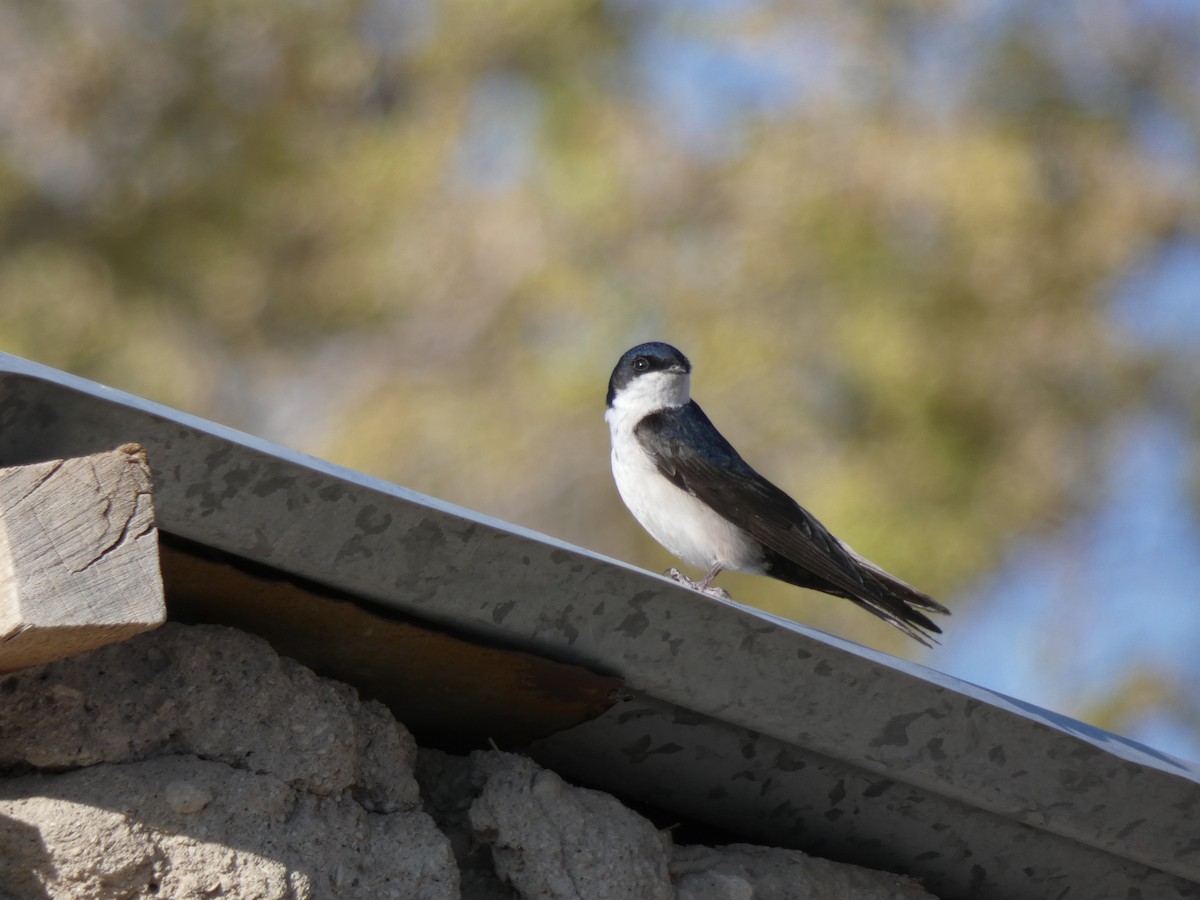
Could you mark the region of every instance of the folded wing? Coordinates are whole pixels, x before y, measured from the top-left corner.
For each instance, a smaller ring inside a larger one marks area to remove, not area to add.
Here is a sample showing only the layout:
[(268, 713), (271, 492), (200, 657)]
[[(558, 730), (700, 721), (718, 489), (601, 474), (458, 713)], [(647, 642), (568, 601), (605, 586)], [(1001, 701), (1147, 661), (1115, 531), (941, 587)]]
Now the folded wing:
[(769, 575), (849, 599), (927, 646), (932, 634), (942, 630), (919, 610), (946, 614), (947, 610), (931, 598), (855, 553), (826, 529), (813, 515), (748, 465), (693, 401), (686, 406), (657, 412), (641, 420), (635, 432), (663, 475), (749, 534), (768, 550)]

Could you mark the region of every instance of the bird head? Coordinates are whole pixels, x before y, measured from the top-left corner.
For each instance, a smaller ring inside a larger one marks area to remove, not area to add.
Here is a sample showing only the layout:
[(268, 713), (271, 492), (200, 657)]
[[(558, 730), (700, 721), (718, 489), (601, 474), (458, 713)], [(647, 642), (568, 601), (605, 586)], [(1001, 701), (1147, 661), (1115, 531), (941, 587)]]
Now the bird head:
[(658, 410), (682, 406), (689, 402), (691, 365), (686, 356), (673, 346), (660, 342), (650, 342), (633, 347), (622, 356), (613, 371), (609, 382), (606, 404), (609, 409), (619, 408), (644, 415)]

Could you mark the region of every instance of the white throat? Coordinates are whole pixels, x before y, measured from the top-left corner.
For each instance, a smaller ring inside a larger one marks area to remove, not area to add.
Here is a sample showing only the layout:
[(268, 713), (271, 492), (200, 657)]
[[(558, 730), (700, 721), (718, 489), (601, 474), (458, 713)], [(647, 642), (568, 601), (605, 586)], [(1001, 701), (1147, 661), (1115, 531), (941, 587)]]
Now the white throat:
[(619, 431), (631, 432), (640, 420), (648, 414), (664, 409), (685, 406), (690, 400), (690, 375), (686, 373), (652, 372), (635, 378), (621, 389), (613, 399), (613, 405), (606, 410), (605, 417), (610, 425), (610, 430), (614, 435)]

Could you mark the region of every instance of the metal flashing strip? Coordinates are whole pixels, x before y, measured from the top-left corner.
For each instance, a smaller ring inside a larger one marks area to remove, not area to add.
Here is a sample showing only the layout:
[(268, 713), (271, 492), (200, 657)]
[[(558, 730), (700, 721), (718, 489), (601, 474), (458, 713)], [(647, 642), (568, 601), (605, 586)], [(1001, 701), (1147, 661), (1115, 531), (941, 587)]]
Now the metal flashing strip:
[(1068, 885), (1071, 897), (1126, 897), (1126, 889), (1140, 888), (1143, 899), (1190, 896), (1187, 882), (1108, 852), (1023, 824), (965, 801), (951, 799), (853, 764), (640, 695), (590, 721), (532, 744), (528, 752), (541, 764), (594, 787), (631, 798), (736, 833), (741, 841), (796, 846), (811, 854), (881, 870), (920, 875), (924, 886), (940, 898), (1019, 897), (1061, 897)]
[[(620, 718), (645, 707), (659, 719), (651, 739), (688, 747), (687, 758), (703, 759), (705, 734), (745, 733), (776, 748), (795, 748), (865, 781), (861, 801), (904, 795), (903, 806), (947, 810), (901, 834), (833, 799), (849, 775), (829, 775), (796, 788), (810, 798), (831, 784), (826, 839), (849, 852), (903, 838), (905, 871), (952, 890), (944, 896), (1013, 897), (1106, 896), (1200, 897), (1200, 766), (923, 668), (731, 602), (718, 601), (616, 561), (52, 369), (0, 353), (0, 466), (87, 454), (135, 440), (146, 447), (153, 472), (158, 522), (163, 531), (365, 598), (458, 632), (622, 677), (638, 696), (595, 721), (592, 770), (617, 783), (639, 783)], [(989, 864), (1004, 840), (1029, 849), (1029, 866)], [(654, 775), (667, 792), (698, 777), (681, 762)], [(780, 826), (778, 843), (801, 847), (820, 842), (810, 816), (801, 835)], [(758, 798), (763, 822), (782, 802), (768, 785)], [(1076, 848), (1054, 870), (1039, 844)], [(704, 799), (692, 796), (689, 815), (704, 814)], [(914, 853), (913, 834), (921, 834), (925, 850)]]

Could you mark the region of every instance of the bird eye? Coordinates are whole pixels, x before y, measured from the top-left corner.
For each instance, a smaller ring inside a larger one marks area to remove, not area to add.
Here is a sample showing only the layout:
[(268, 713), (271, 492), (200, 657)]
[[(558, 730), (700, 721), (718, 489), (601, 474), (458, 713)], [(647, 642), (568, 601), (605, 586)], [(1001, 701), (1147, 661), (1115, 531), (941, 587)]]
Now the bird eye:
[(645, 357), (638, 356), (633, 361), (633, 366), (636, 371), (645, 371), (649, 369), (650, 365), (649, 360)]

